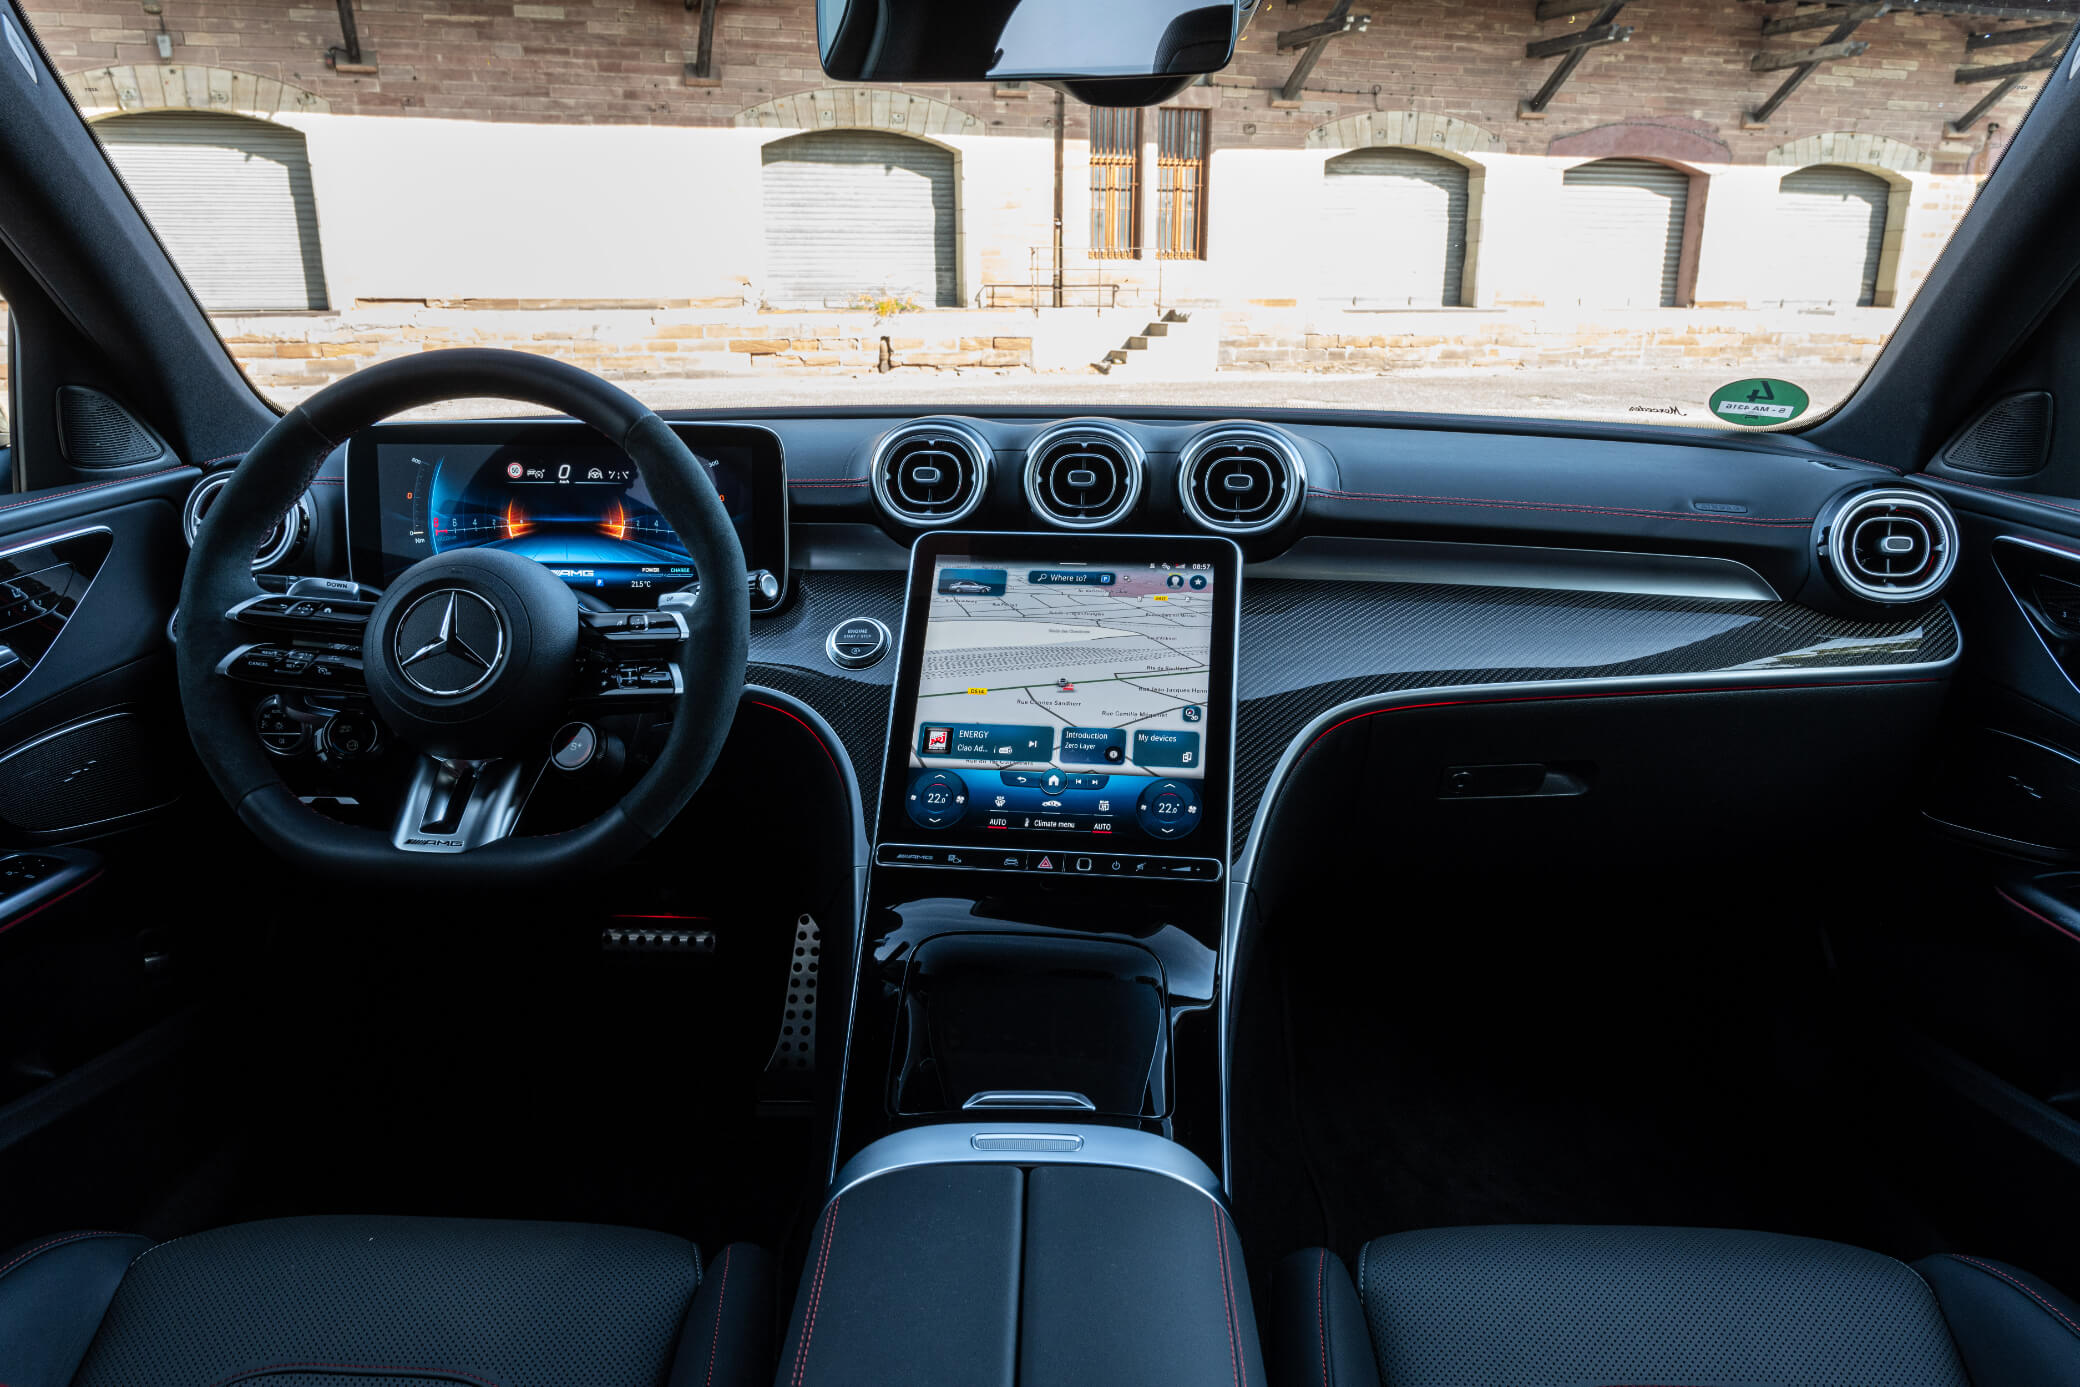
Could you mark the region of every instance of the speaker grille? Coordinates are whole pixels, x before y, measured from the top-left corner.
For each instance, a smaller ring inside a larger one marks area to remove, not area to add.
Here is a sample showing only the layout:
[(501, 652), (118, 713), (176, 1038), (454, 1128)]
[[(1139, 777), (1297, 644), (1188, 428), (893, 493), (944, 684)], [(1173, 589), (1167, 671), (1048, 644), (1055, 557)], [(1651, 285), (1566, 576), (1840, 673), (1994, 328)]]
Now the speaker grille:
[(80, 468), (109, 468), (145, 462), (158, 457), (163, 450), (158, 440), (117, 401), (98, 391), (78, 386), (63, 386), (57, 391), (58, 419), (61, 447), (69, 463)]
[(0, 757), (0, 821), (22, 832), (45, 834), (81, 830), (163, 806), (177, 797), (178, 784), (168, 772), (167, 748), (142, 717), (127, 711), (92, 718), (24, 743)]
[(2016, 478), (2035, 472), (2044, 465), (2050, 439), (2054, 397), (2047, 391), (2030, 391), (2010, 395), (1992, 404), (1946, 448), (1940, 458), (1946, 465), (1963, 471)]

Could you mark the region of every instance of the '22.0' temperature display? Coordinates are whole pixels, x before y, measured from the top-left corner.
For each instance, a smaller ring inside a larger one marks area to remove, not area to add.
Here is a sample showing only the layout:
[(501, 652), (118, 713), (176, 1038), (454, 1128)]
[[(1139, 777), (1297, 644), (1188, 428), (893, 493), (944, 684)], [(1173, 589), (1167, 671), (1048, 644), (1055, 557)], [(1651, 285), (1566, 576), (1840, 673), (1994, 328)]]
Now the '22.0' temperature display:
[(1216, 595), (1214, 565), (1147, 562), (1109, 566), (976, 561), (936, 557), (914, 711), (908, 728), (910, 779), (905, 807), (917, 827), (1048, 831), (1108, 835), (1131, 827), (1160, 840), (1182, 839), (1199, 828), (1211, 741), (1207, 719)]

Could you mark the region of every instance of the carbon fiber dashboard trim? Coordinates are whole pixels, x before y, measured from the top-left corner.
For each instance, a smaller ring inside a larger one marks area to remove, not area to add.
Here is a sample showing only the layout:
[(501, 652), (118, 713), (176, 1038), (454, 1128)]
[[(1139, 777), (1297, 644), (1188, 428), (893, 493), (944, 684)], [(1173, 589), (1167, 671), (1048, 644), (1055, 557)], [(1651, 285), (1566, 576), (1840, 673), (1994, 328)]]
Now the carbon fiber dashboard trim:
[(874, 617), (894, 632), (900, 630), (905, 576), (902, 572), (796, 571), (793, 577), (794, 593), (784, 610), (753, 622), (746, 680), (794, 696), (819, 712), (837, 734), (853, 767), (865, 807), (877, 804), (890, 690), (897, 662), (894, 648), (874, 666), (858, 670), (840, 669), (829, 660), (824, 643), (833, 626), (854, 617)]
[[(1949, 607), (1939, 604), (1898, 622), (1857, 622), (1790, 603), (1581, 591), (1245, 577), (1240, 632), (1233, 850), (1239, 863), (1258, 809), (1286, 749), (1315, 718), (1342, 705), (1403, 691), (1582, 680), (1615, 681), (1703, 675), (1748, 677), (1763, 683), (1819, 673), (1881, 675), (1902, 667), (1922, 672), (1954, 662), (1961, 645)], [(899, 630), (904, 577), (896, 572), (798, 571), (788, 609), (754, 623), (750, 678), (808, 702), (831, 723), (852, 761), (865, 803), (876, 803), (895, 656), (861, 672), (836, 669), (823, 654), (829, 628), (850, 616), (872, 616)]]
[(1362, 698), (1407, 690), (1568, 680), (1598, 680), (1734, 673), (1763, 677), (1948, 664), (1960, 650), (1956, 625), (1947, 606), (1931, 607), (1912, 619), (1886, 623), (1852, 622), (1791, 603), (1409, 584), (1369, 584), (1259, 580), (1244, 587), (1233, 848), (1239, 858), (1275, 768), (1294, 738), (1321, 713)]

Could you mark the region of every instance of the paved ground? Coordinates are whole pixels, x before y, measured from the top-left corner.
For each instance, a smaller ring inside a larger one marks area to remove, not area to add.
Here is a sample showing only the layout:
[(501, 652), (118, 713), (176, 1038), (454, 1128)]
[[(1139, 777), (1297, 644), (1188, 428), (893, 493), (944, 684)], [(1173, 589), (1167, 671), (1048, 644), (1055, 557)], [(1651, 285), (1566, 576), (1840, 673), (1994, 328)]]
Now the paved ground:
[[(841, 404), (903, 404), (939, 409), (1034, 404), (1071, 408), (1134, 405), (1211, 406), (1238, 411), (1274, 407), (1446, 412), (1632, 421), (1714, 427), (1703, 408), (1713, 388), (1745, 375), (1770, 372), (1762, 362), (1733, 368), (1716, 362), (1679, 368), (1590, 366), (1507, 369), (1409, 369), (1381, 375), (1228, 372), (1200, 381), (1156, 382), (1085, 375), (1032, 376), (965, 373), (821, 376), (623, 381), (624, 386), (657, 408), (793, 407)], [(1831, 365), (1777, 367), (1774, 373), (1803, 386), (1813, 398), (1813, 415), (1845, 396), (1863, 375), (1863, 367)], [(456, 401), (427, 413), (447, 418), (522, 411), (486, 401)]]

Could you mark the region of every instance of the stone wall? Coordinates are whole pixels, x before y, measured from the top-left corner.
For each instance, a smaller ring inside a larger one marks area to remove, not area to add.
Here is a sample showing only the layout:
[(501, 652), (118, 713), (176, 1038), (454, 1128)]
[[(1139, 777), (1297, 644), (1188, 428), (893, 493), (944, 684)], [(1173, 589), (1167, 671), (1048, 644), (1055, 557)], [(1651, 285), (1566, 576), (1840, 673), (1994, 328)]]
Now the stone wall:
[[(755, 310), (722, 311), (683, 304), (593, 305), (515, 300), (365, 304), (339, 313), (218, 315), (216, 325), (245, 371), (263, 389), (289, 399), (374, 361), (424, 350), (465, 346), (496, 346), (555, 356), (617, 380), (739, 378), (764, 373), (915, 374), (957, 370), (1001, 372), (1085, 368), (1089, 362), (1063, 359), (1063, 332), (1029, 313), (938, 312), (877, 317), (867, 313), (760, 313)], [(1108, 323), (1113, 345), (1131, 329), (1131, 314)], [(1036, 352), (1036, 332), (1050, 339)]]
[[(1793, 7), (1728, 0), (1634, 0), (1620, 18), (1636, 30), (1629, 43), (1592, 51), (1540, 120), (1519, 120), (1519, 103), (1539, 87), (1552, 63), (1524, 58), (1526, 41), (1563, 34), (1582, 17), (1535, 23), (1528, 0), (1403, 0), (1372, 5), (1370, 30), (1331, 42), (1297, 104), (1276, 100), (1295, 58), (1276, 52), (1276, 31), (1321, 19), (1331, 0), (1264, 4), (1231, 68), (1181, 100), (1213, 107), (1215, 145), (1296, 148), (1322, 123), (1372, 111), (1410, 108), (1489, 129), (1505, 153), (1547, 153), (1555, 140), (1624, 121), (1684, 131), (1725, 147), (1727, 162), (1757, 162), (1788, 138), (1848, 128), (1913, 144), (1962, 172), (1984, 132), (1954, 140), (1942, 127), (1985, 90), (1954, 82), (1971, 18), (1894, 12), (1860, 27), (1867, 53), (1822, 68), (1759, 129), (1742, 119), (1778, 85), (1781, 73), (1749, 71), (1752, 54), (1817, 43), (1816, 30), (1763, 40), (1761, 23)], [(756, 104), (826, 85), (816, 61), (813, 0), (718, 0), (714, 77), (690, 82), (684, 71), (697, 43), (698, 13), (677, 0), (358, 0), (358, 28), (373, 74), (342, 74), (327, 63), (341, 36), (333, 6), (254, 0), (164, 0), (163, 20), (176, 64), (219, 68), (274, 80), (308, 93), (336, 113), (562, 123), (725, 125)], [(157, 65), (160, 18), (115, 0), (33, 0), (27, 11), (62, 72)], [(988, 132), (1046, 136), (1054, 102), (1046, 90), (968, 85), (916, 89), (955, 107)], [(2026, 111), (2042, 79), (2033, 76), (2002, 101), (1989, 119), (2010, 126)], [(1085, 113), (1071, 102), (1070, 134), (1087, 132)]]
[(1730, 372), (1760, 361), (1775, 367), (1819, 363), (1867, 365), (1875, 357), (1897, 322), (1896, 310), (1865, 308), (1818, 314), (1787, 310), (1638, 310), (1579, 315), (1524, 310), (1466, 313), (1278, 313), (1261, 310), (1225, 315), (1219, 359), (1222, 370), (1379, 373), (1388, 370), (1427, 367), (1520, 367), (1606, 363), (1643, 366), (1671, 366), (1718, 361)]

